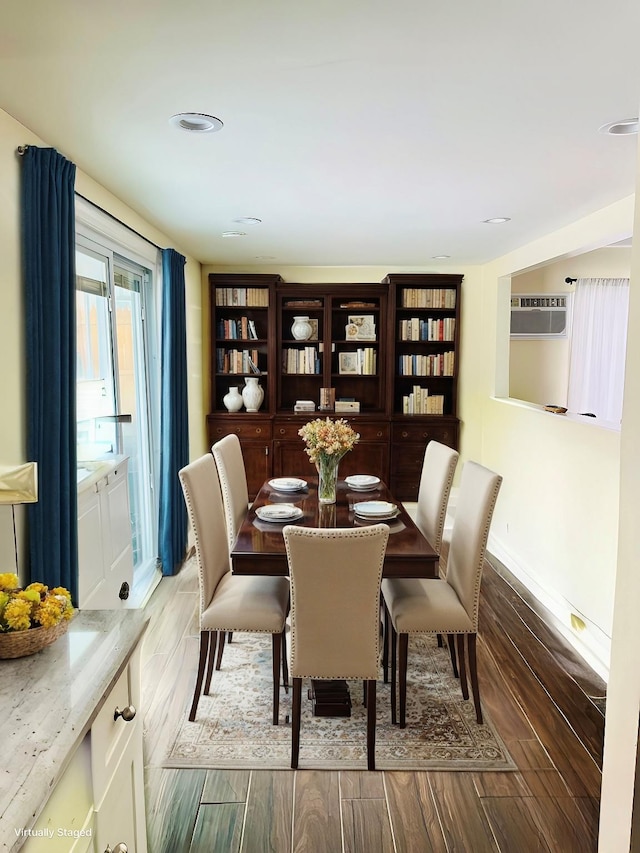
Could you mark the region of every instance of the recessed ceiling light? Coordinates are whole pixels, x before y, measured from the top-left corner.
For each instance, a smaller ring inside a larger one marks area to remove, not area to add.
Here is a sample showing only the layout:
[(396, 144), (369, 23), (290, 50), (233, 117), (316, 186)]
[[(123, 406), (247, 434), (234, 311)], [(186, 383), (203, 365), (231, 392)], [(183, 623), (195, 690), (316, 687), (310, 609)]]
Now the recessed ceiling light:
[(483, 220), (484, 223), (493, 224), (501, 224), (510, 221), (510, 217), (496, 217)]
[(239, 237), (246, 236), (246, 232), (236, 231), (224, 231), (226, 232), (222, 232), (222, 237), (229, 238), (234, 238)]
[(221, 130), (223, 126), (223, 122), (219, 119), (211, 115), (199, 113), (184, 112), (175, 115), (170, 118), (170, 123), (181, 129), (189, 132), (204, 133), (215, 132)]
[(450, 255), (443, 254), (443, 255), (432, 256), (432, 259), (446, 259), (450, 258)]
[(626, 135), (637, 134), (639, 130), (640, 124), (638, 117), (635, 117), (606, 124), (600, 127), (598, 131), (611, 135)]
[(242, 224), (251, 225), (259, 224), (263, 221), (259, 218), (255, 217), (240, 217), (233, 220), (235, 223)]

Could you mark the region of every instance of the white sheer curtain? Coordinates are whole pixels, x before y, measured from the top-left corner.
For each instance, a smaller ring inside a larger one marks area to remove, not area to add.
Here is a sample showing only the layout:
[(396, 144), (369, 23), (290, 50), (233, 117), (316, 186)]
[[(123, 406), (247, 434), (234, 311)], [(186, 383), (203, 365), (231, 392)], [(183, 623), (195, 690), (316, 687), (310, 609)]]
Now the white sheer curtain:
[(575, 413), (593, 413), (600, 419), (617, 423), (621, 422), (628, 313), (629, 279), (590, 278), (577, 280), (573, 306), (568, 397), (568, 410)]

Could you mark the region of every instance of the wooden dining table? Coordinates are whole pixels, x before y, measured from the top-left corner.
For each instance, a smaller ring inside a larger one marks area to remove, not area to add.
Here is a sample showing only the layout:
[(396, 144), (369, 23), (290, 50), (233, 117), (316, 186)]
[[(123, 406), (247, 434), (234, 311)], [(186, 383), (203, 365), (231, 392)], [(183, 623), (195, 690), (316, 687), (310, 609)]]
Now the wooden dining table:
[[(288, 567), (282, 530), (286, 523), (311, 527), (334, 528), (351, 528), (376, 523), (372, 520), (359, 519), (354, 510), (354, 505), (359, 501), (380, 500), (396, 504), (400, 513), (394, 518), (383, 522), (389, 525), (390, 531), (383, 568), (383, 577), (432, 578), (438, 576), (438, 555), (417, 527), (400, 501), (394, 498), (383, 481), (373, 490), (364, 492), (350, 489), (344, 480), (338, 480), (336, 504), (320, 504), (317, 495), (317, 478), (310, 476), (304, 489), (292, 492), (279, 491), (267, 479), (260, 489), (241, 526), (231, 553), (232, 571), (238, 575), (288, 576)], [(263, 505), (289, 503), (301, 508), (303, 515), (294, 521), (286, 522), (264, 521), (257, 517), (256, 510)]]

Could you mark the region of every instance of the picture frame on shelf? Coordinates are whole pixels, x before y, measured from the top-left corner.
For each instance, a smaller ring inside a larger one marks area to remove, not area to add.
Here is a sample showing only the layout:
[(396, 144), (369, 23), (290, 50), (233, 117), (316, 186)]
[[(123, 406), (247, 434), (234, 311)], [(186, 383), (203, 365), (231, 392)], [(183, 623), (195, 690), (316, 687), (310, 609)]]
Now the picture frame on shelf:
[(356, 352), (339, 352), (339, 373), (342, 375), (355, 375), (359, 373), (358, 356)]
[(357, 340), (376, 341), (375, 315), (348, 315), (348, 323), (346, 329), (346, 337), (350, 340)]

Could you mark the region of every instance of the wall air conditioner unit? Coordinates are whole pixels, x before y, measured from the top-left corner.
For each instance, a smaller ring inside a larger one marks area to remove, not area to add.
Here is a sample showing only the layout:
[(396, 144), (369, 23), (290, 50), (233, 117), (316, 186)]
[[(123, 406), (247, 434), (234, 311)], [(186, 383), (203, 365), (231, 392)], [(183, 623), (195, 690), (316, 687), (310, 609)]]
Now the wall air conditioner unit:
[(567, 337), (571, 294), (527, 294), (511, 295), (510, 334), (512, 338), (529, 339), (550, 339)]

